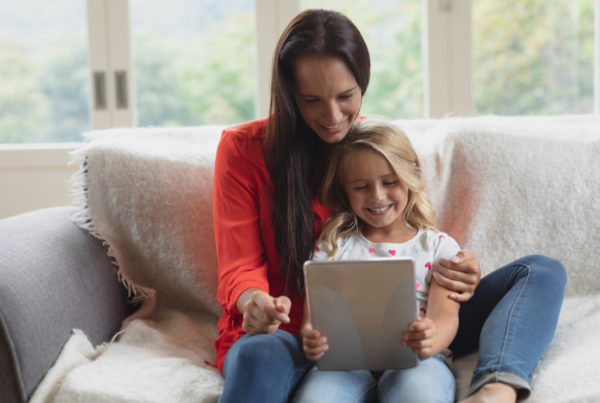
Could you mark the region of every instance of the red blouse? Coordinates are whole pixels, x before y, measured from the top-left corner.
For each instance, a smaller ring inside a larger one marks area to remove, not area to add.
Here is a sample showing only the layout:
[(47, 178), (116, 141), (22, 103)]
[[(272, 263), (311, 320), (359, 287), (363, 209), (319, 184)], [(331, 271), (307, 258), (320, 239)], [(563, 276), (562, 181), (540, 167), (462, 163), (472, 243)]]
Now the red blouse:
[[(219, 335), (215, 343), (217, 360), (216, 365), (221, 371), (226, 354), (231, 345), (240, 337), (245, 334), (241, 327), (243, 317), (235, 305), (241, 293), (250, 288), (260, 288), (275, 297), (282, 295), (285, 284), (285, 277), (279, 270), (279, 258), (275, 248), (272, 224), (272, 197), (274, 189), (266, 167), (263, 151), (263, 142), (267, 122), (264, 118), (225, 129), (222, 134), (216, 155), (213, 190), (213, 214), (218, 263), (218, 299), (224, 310), (218, 324)], [(289, 323), (279, 327), (294, 334), (299, 334), (303, 311), (304, 294), (293, 297)], [(319, 201), (313, 200), (313, 208), (317, 230), (320, 230), (321, 224), (330, 213)]]

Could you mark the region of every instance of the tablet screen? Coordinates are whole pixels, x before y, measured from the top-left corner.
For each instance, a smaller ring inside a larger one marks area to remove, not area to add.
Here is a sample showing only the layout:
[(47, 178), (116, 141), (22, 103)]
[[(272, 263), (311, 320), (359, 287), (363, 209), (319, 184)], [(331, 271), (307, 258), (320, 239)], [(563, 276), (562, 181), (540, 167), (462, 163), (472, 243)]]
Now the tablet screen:
[(396, 259), (357, 261), (305, 262), (304, 269), (307, 295), (310, 315), (313, 327), (320, 330), (328, 339), (329, 349), (317, 363), (319, 370), (344, 370), (365, 369), (374, 370), (410, 368), (417, 364), (416, 356), (411, 349), (401, 345), (402, 335), (417, 315), (413, 259), (407, 258)]

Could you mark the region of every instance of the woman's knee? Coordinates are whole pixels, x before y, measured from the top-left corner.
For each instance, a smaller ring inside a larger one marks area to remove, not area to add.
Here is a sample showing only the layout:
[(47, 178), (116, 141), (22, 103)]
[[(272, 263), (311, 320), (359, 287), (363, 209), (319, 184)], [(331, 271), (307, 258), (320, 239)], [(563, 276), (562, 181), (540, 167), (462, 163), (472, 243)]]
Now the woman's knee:
[(535, 255), (527, 255), (516, 262), (527, 266), (533, 276), (547, 288), (552, 292), (563, 292), (566, 285), (567, 278), (566, 271), (562, 263), (557, 259), (537, 254)]
[(296, 342), (291, 334), (278, 334), (273, 333), (269, 334), (245, 335), (233, 344), (229, 350), (225, 362), (224, 373), (227, 373), (228, 362), (235, 363), (236, 367), (246, 367), (247, 371), (260, 372), (261, 367), (273, 367), (275, 361), (279, 364), (288, 360), (295, 361), (300, 353)]

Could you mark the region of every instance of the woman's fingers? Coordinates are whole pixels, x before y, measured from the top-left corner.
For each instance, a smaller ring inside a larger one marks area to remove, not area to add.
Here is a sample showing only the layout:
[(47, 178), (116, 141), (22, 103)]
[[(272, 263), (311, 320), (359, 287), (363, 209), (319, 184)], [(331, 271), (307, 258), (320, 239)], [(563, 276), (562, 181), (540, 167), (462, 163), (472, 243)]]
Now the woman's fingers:
[(244, 311), (242, 328), (245, 332), (250, 334), (269, 333), (276, 331), (281, 323), (289, 323), (290, 320), (288, 314), (291, 306), (291, 302), (288, 297), (283, 296), (278, 298), (274, 298), (264, 291), (255, 291), (244, 305)]
[(467, 300), (472, 296), (474, 291), (480, 280), (481, 273), (478, 261), (472, 252), (468, 250), (462, 250), (452, 259), (447, 259), (441, 258), (433, 264), (434, 271), (433, 276), (437, 283), (446, 288), (456, 293), (449, 297), (458, 302), (463, 302)]

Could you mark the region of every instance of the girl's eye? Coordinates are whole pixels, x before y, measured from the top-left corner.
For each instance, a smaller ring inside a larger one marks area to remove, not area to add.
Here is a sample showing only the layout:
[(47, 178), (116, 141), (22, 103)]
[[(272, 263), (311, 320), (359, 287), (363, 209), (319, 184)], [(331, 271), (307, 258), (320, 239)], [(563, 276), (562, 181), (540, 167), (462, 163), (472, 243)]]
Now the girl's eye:
[(339, 98), (342, 99), (348, 99), (352, 97), (352, 94), (343, 94), (345, 95), (340, 95)]
[(362, 185), (360, 186), (356, 186), (355, 185), (354, 190), (360, 191), (361, 190), (363, 190), (367, 188), (367, 185)]
[(318, 99), (312, 98), (310, 99), (305, 99), (305, 101), (304, 102), (309, 104), (318, 102)]
[(396, 181), (387, 181), (382, 183), (386, 186), (392, 186), (396, 184), (398, 182)]

